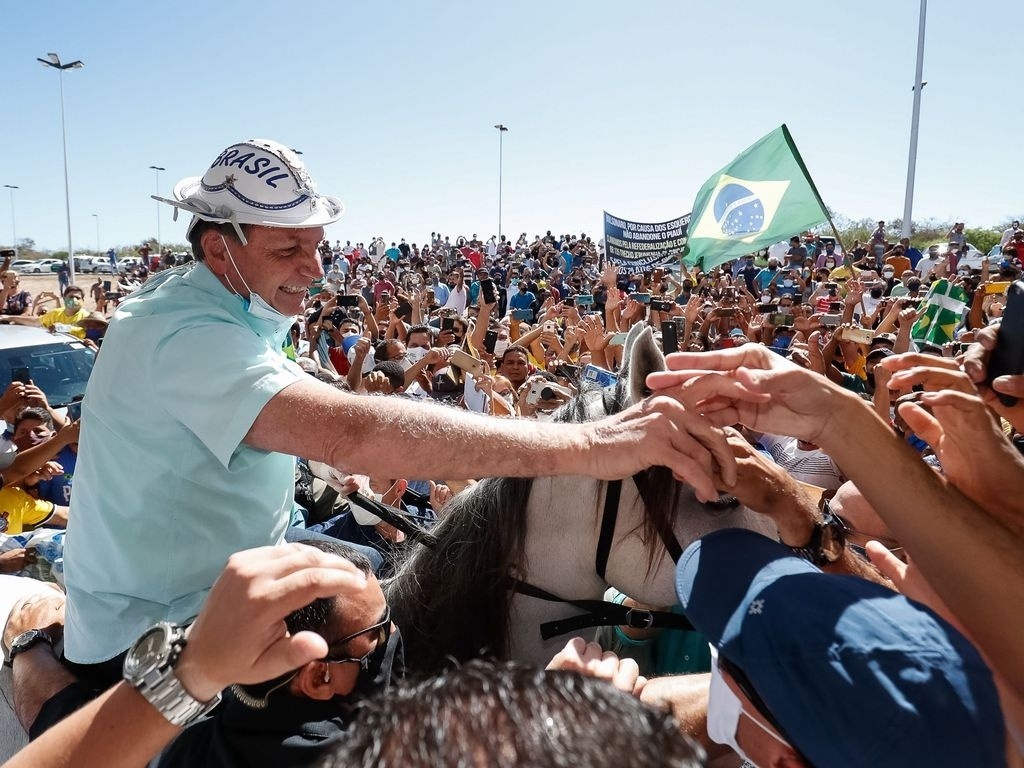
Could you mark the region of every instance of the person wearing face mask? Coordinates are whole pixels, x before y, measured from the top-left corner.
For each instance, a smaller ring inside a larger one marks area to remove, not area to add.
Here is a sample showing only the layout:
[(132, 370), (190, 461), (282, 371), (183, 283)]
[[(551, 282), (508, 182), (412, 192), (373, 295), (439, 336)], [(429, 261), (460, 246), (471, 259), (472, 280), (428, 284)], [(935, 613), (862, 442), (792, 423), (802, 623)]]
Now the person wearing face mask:
[(691, 543), (679, 561), (676, 577), (677, 593), (684, 613), (716, 650), (707, 708), (707, 733), (712, 741), (727, 745), (754, 766), (807, 766), (899, 768), (910, 765), (1006, 766), (1005, 727), (998, 694), (990, 669), (970, 641), (939, 615), (884, 586), (854, 577), (824, 573), (808, 560), (817, 556), (748, 531), (722, 530)]
[(26, 315), (21, 316), (13, 315), (0, 315), (0, 323), (4, 322), (20, 325), (42, 327), (53, 332), (67, 333), (81, 339), (86, 339), (85, 329), (78, 323), (90, 314), (84, 307), (84, 293), (82, 289), (74, 285), (69, 285), (62, 293), (62, 306), (56, 309), (50, 310), (40, 316)]

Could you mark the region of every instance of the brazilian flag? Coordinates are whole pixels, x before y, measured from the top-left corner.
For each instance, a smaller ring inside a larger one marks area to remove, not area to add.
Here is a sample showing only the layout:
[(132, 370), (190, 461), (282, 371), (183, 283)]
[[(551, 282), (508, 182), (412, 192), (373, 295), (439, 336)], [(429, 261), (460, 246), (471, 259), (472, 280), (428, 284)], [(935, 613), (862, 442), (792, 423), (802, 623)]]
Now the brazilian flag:
[(932, 285), (925, 300), (922, 313), (911, 329), (911, 337), (915, 342), (939, 345), (954, 341), (954, 330), (961, 322), (967, 303), (967, 295), (963, 289), (945, 279), (940, 279)]
[(688, 235), (688, 263), (699, 265), (705, 270), (791, 237), (828, 219), (825, 207), (785, 124), (747, 149), (708, 180), (699, 191), (693, 206)]

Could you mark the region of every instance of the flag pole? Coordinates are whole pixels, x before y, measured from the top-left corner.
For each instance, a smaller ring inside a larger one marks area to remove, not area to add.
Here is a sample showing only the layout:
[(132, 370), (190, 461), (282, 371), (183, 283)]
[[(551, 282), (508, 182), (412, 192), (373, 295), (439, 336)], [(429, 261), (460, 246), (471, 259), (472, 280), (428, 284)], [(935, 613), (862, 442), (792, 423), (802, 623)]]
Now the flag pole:
[(782, 124), (782, 128), (784, 137), (795, 159), (818, 202), (844, 254), (846, 250), (838, 230), (833, 221), (830, 213), (827, 207), (824, 203), (808, 170), (794, 142), (786, 124)]

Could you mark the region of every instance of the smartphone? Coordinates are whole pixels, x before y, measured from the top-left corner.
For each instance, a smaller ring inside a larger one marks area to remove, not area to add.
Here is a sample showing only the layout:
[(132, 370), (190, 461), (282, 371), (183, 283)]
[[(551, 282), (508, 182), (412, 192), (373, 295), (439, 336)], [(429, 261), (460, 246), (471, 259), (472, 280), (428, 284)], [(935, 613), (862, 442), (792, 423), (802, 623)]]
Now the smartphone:
[(841, 324), (842, 316), (838, 314), (826, 314), (821, 316), (821, 325), (827, 327), (837, 327)]
[(630, 299), (638, 302), (644, 304), (649, 304), (651, 301), (651, 294), (647, 293), (634, 293), (629, 295)]
[(651, 277), (652, 282), (656, 284), (661, 282), (664, 278), (664, 270), (660, 268), (658, 269), (653, 269)]
[(357, 307), (359, 304), (359, 297), (356, 295), (338, 295), (336, 303), (338, 307)]
[(650, 304), (651, 311), (666, 312), (671, 312), (673, 308), (673, 302), (669, 301), (652, 300)]
[(757, 312), (760, 314), (769, 314), (774, 312), (778, 309), (778, 305), (769, 303), (765, 304), (759, 304), (757, 307)]
[(623, 332), (613, 335), (609, 341), (609, 345), (619, 346), (623, 344), (626, 338), (627, 334)]
[(533, 319), (533, 310), (529, 308), (524, 308), (522, 309), (513, 309), (511, 313), (513, 318), (517, 320), (529, 321)]
[(795, 323), (795, 319), (792, 315), (779, 312), (780, 313), (775, 313), (770, 316), (769, 321), (774, 326), (792, 327)]
[(451, 317), (445, 317), (441, 319), (440, 331), (454, 331), (455, 323), (455, 318)]
[(1006, 294), (1009, 288), (1010, 288), (1011, 282), (1007, 281), (1002, 281), (1000, 282), (993, 282), (985, 285), (985, 294)]
[(470, 355), (462, 350), (455, 350), (450, 359), (451, 364), (477, 377), (484, 374), (484, 365), (482, 361)]
[(79, 399), (74, 401), (73, 401), (67, 405), (67, 415), (70, 420), (75, 421), (79, 420), (81, 416), (82, 401)]
[(575, 297), (575, 302), (576, 306), (593, 306), (594, 302), (594, 298), (592, 294), (582, 294)]
[(589, 364), (583, 368), (582, 375), (583, 380), (589, 382), (596, 384), (601, 387), (614, 387), (618, 380), (617, 375), (601, 367)]
[(29, 368), (24, 366), (19, 367), (12, 367), (11, 372), (11, 382), (19, 382), (25, 384), (31, 384), (31, 377)]
[(111, 281), (107, 280), (103, 281), (102, 285), (105, 292), (110, 292), (111, 290)]
[(830, 302), (829, 307), (830, 312), (835, 313), (841, 313), (843, 309), (843, 302)]
[(675, 323), (671, 321), (661, 322), (662, 340), (662, 346), (664, 354), (671, 354), (679, 351), (678, 344), (677, 328)]
[[(1006, 305), (997, 335), (997, 344), (990, 357), (987, 369), (988, 376), (986, 382), (990, 386), (995, 378), (1005, 375), (1019, 375), (1024, 373), (1024, 281), (1019, 280), (1012, 283), (1008, 289)], [(1000, 401), (1008, 407), (1016, 406), (1018, 399), (1011, 395), (998, 394)]]
[(919, 304), (919, 300), (915, 299), (904, 299), (899, 302), (902, 309), (908, 308), (915, 307)]
[(859, 344), (869, 345), (873, 337), (873, 330), (865, 328), (845, 328), (842, 333), (842, 340), (855, 342)]
[(484, 348), (488, 353), (493, 355), (498, 337), (498, 331), (493, 329), (487, 331), (484, 338)]
[(556, 322), (552, 321), (546, 321), (541, 328), (544, 333), (558, 333), (558, 326)]
[(385, 305), (389, 304), (391, 299), (391, 295), (389, 291), (381, 291), (379, 298), (379, 303)]
[(493, 278), (486, 278), (480, 281), (480, 291), (484, 301), (488, 304), (493, 304), (497, 303), (497, 294), (495, 288)]
[(718, 317), (731, 317), (736, 314), (737, 308), (733, 307), (719, 307), (717, 310)]

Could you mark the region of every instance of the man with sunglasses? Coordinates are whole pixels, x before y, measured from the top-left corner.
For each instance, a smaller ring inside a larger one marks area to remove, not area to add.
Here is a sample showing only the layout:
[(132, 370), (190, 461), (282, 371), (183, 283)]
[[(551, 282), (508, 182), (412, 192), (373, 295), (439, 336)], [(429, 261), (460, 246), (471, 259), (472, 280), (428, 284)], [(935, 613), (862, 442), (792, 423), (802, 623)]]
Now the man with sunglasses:
[[(320, 598), (288, 614), (284, 621), (290, 636), (309, 631), (324, 639), (328, 653), (259, 684), (229, 686), (220, 693), (220, 706), (184, 729), (151, 764), (155, 768), (171, 768), (201, 765), (220, 768), (248, 766), (303, 766), (317, 762), (327, 741), (344, 731), (354, 716), (356, 701), (383, 691), (404, 673), (400, 634), (391, 621), (390, 611), (367, 557), (339, 542), (317, 540), (303, 543), (329, 556), (347, 561), (362, 577), (335, 596)], [(159, 634), (154, 626), (130, 650), (124, 679), (149, 701), (165, 701), (176, 680), (198, 696), (205, 686), (186, 665), (174, 662), (160, 674), (151, 671), (133, 676), (129, 670), (140, 670), (152, 661), (142, 657), (157, 646), (150, 640)], [(15, 671), (21, 692), (46, 677), (55, 660), (47, 645), (34, 653), (24, 653)], [(62, 677), (59, 697), (89, 700), (92, 693)], [(29, 733), (34, 737), (46, 727), (51, 702), (47, 702)], [(187, 644), (184, 639), (175, 641), (174, 627), (169, 634), (171, 647), (179, 641), (178, 656)], [(258, 627), (250, 624), (237, 627), (240, 632), (257, 633)], [(58, 624), (46, 628), (53, 638), (58, 637), (62, 627)], [(21, 711), (31, 712), (23, 699)]]

